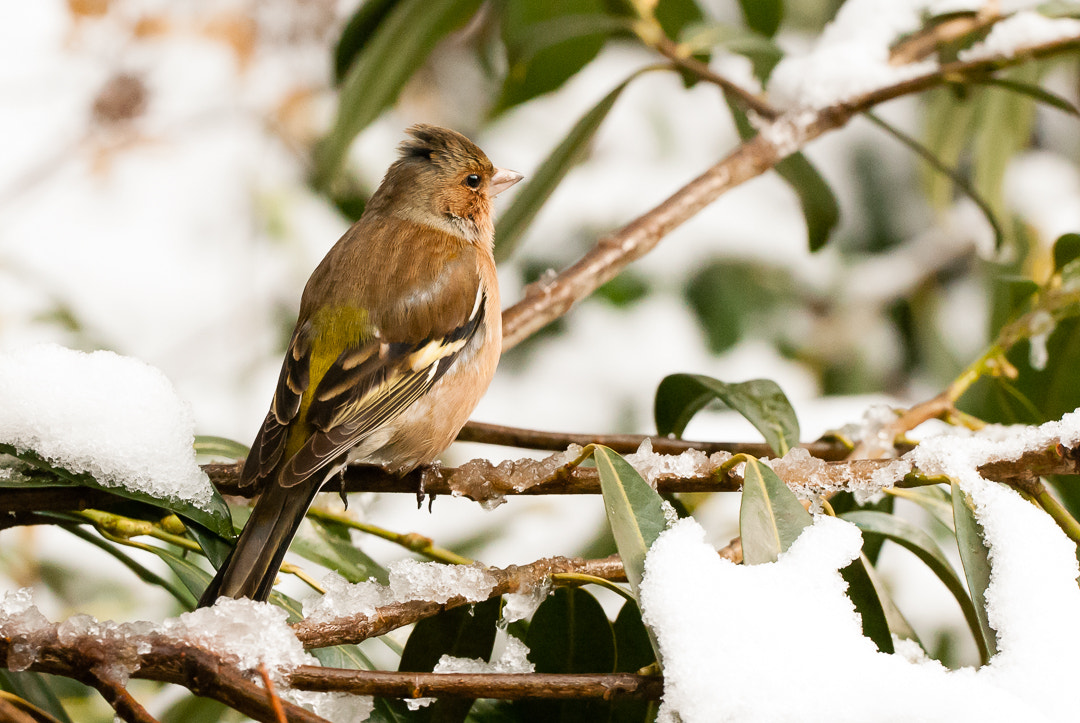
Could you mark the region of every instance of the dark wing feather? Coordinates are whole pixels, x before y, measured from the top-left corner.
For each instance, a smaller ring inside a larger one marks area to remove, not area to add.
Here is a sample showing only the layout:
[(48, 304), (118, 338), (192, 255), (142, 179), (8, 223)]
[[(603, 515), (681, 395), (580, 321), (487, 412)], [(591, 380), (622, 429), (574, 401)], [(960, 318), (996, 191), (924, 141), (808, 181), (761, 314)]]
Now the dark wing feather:
[(376, 341), (343, 352), (325, 374), (316, 388), (307, 413), (307, 420), (314, 430), (312, 435), (296, 454), (286, 462), (277, 481), (285, 488), (297, 485), (337, 462), (366, 437), (393, 419), (428, 391), (446, 372), (483, 325), (486, 299), (482, 296), (472, 315), (461, 325), (440, 338), (428, 338), (416, 343), (380, 343)]
[(247, 457), (239, 482), (241, 488), (249, 486), (270, 475), (280, 462), (285, 449), (289, 425), (298, 413), (302, 396), (308, 389), (311, 346), (311, 326), (309, 322), (298, 327), (294, 333), (285, 356), (271, 407), (252, 445), (251, 453)]

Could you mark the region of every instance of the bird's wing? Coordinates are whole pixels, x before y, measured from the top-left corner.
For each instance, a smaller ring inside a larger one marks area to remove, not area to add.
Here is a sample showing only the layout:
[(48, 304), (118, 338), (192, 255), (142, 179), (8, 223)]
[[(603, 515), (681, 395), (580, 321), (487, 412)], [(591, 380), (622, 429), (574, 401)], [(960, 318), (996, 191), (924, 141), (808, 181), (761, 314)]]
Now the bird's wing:
[(288, 347), (270, 409), (254, 441), (244, 465), (239, 483), (241, 488), (255, 484), (260, 480), (270, 476), (281, 461), (286, 446), (289, 424), (298, 416), (302, 396), (308, 390), (311, 355), (311, 325), (310, 321), (297, 327)]
[[(294, 338), (284, 364), (272, 407), (255, 441), (252, 454), (256, 455), (251, 480), (271, 474), (279, 463), (283, 464), (277, 479), (282, 487), (291, 487), (307, 480), (335, 462), (366, 437), (393, 419), (428, 391), (450, 367), (483, 325), (486, 296), (478, 288), (477, 301), (468, 319), (444, 335), (415, 342), (384, 343), (376, 338), (346, 349), (334, 361), (313, 390), (307, 406), (305, 420), (312, 434), (294, 455), (282, 462), (288, 435), (288, 425), (297, 415), (301, 407), (301, 398), (307, 389), (310, 360), (310, 344)], [(241, 485), (248, 479), (249, 464), (245, 464)]]

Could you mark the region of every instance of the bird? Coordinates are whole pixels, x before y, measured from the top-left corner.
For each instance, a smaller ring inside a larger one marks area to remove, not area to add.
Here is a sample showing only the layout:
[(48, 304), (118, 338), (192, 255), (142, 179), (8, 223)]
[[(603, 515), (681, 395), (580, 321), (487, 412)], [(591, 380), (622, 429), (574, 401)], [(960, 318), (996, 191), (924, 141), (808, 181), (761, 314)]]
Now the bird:
[(234, 548), (200, 598), (199, 607), (211, 606), (221, 597), (268, 600), (287, 548), (320, 488), (349, 461), (379, 465), (398, 475), (433, 461), (450, 445), (489, 385), (501, 352), (501, 314), (493, 248), (493, 198), (523, 178), (520, 173), (495, 167), (480, 148), (457, 131), (421, 123), (408, 128), (398, 154), (355, 224), (338, 240), (308, 279), (269, 411), (243, 464), (240, 488), (263, 487)]

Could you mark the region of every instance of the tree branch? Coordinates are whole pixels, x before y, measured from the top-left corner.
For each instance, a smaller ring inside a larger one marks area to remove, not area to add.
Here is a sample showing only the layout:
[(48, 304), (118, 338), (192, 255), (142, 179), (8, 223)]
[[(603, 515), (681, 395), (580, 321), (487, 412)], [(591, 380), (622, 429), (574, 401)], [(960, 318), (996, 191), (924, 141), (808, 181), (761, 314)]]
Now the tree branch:
[[(562, 451), (572, 444), (583, 446), (594, 444), (606, 446), (621, 454), (634, 453), (645, 440), (649, 440), (654, 452), (665, 454), (678, 454), (692, 449), (711, 454), (715, 452), (744, 453), (757, 457), (768, 456), (773, 452), (766, 443), (711, 442), (685, 440), (668, 437), (631, 434), (600, 434), (555, 432), (534, 430), (470, 421), (458, 434), (457, 441), (481, 443), (549, 451)], [(850, 447), (838, 441), (817, 441), (800, 445), (808, 450), (812, 456), (829, 460), (842, 460), (850, 453)]]
[(790, 111), (761, 126), (758, 135), (742, 144), (724, 159), (684, 186), (656, 207), (623, 227), (604, 236), (577, 262), (550, 280), (539, 281), (527, 287), (523, 298), (503, 312), (503, 349), (507, 350), (565, 313), (576, 303), (618, 274), (627, 265), (652, 250), (665, 236), (729, 190), (771, 169), (781, 160), (821, 135), (844, 126), (855, 115), (887, 101), (949, 83), (961, 82), (1023, 62), (1080, 48), (1080, 36), (1064, 39), (1020, 49), (1012, 56), (949, 63), (932, 72), (883, 87), (824, 108)]
[(528, 698), (563, 699), (600, 698), (608, 701), (614, 697), (658, 700), (663, 691), (663, 677), (627, 673), (601, 674), (469, 674), (368, 671), (302, 666), (289, 675), (290, 684), (297, 689), (403, 698), (418, 698), (422, 697), (523, 699)]
[[(349, 643), (357, 643), (434, 615), (443, 610), (472, 603), (459, 595), (443, 604), (424, 600), (417, 600), (380, 606), (371, 617), (361, 614), (341, 617), (326, 621), (303, 620), (293, 625), (293, 631), (306, 648), (319, 648)], [(487, 569), (497, 580), (489, 594), (489, 599), (505, 594), (532, 590), (543, 584), (544, 580), (557, 573), (573, 572), (616, 581), (625, 580), (625, 573), (618, 555), (598, 560), (584, 560), (580, 558), (546, 558), (526, 565)]]

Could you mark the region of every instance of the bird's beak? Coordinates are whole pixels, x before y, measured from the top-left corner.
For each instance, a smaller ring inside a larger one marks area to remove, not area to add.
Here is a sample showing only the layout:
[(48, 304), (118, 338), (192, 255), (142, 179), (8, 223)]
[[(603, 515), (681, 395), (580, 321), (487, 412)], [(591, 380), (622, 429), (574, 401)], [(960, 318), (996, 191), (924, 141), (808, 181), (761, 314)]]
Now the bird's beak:
[(496, 168), (495, 172), (491, 179), (489, 187), (489, 194), (493, 197), (510, 187), (522, 179), (523, 175), (517, 172), (510, 170)]

